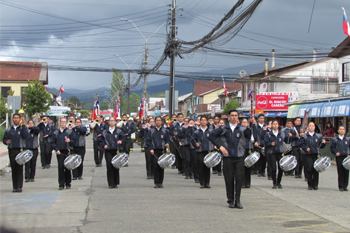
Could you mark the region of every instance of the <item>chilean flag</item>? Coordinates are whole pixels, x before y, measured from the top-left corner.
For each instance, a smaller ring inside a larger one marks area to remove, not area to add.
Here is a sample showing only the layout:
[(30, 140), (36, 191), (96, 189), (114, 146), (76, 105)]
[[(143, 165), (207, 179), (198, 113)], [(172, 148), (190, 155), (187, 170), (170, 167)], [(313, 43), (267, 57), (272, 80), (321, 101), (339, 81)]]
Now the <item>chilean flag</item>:
[(143, 98), (140, 103), (139, 115), (139, 119), (141, 120), (143, 116), (144, 101), (144, 98)]
[(350, 36), (350, 28), (348, 20), (347, 22), (347, 17), (346, 12), (344, 8), (345, 7), (342, 7), (343, 11), (343, 27), (344, 33), (348, 36)]
[(119, 101), (120, 100), (116, 99), (115, 103), (114, 118), (117, 118), (119, 115)]
[(228, 92), (227, 91), (226, 85), (225, 84), (223, 76), (222, 78), (223, 82), (224, 94), (226, 96)]
[(59, 89), (59, 94), (63, 93), (64, 92), (63, 83)]
[(91, 116), (91, 121), (94, 121), (99, 113), (100, 111), (99, 103), (99, 99), (97, 98), (94, 103), (94, 104)]

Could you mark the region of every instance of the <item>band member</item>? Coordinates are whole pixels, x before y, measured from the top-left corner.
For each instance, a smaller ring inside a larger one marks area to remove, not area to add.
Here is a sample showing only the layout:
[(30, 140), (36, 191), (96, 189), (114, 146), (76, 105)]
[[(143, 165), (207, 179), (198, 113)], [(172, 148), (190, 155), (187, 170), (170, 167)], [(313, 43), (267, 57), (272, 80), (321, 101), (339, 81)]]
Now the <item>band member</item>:
[[(178, 153), (176, 148), (175, 145), (171, 139), (170, 141), (170, 152), (174, 154), (175, 156), (176, 154), (177, 153)], [(174, 114), (173, 114), (171, 118), (171, 122), (167, 123), (169, 122), (166, 122), (164, 123), (168, 125), (168, 129), (170, 129), (171, 125), (177, 121), (176, 116), (178, 115)], [(177, 161), (172, 165), (172, 169), (175, 169), (177, 166)]]
[[(246, 188), (250, 188), (251, 184), (251, 168), (247, 168), (245, 165), (244, 172), (244, 181), (242, 187)], [(254, 147), (250, 140), (251, 139), (246, 138), (245, 154), (245, 158), (253, 151)], [(249, 123), (248, 119), (244, 118), (241, 121), (242, 126), (249, 128)], [(263, 156), (261, 153), (260, 156)]]
[(50, 167), (52, 156), (52, 152), (51, 139), (53, 132), (57, 129), (50, 123), (50, 119), (47, 117), (43, 117), (41, 122), (40, 122), (38, 126), (40, 129), (40, 134), (39, 138), (40, 144), (40, 153), (41, 159), (42, 169), (49, 169)]
[(129, 118), (129, 122), (127, 116), (128, 115), (123, 115), (123, 117), (124, 125), (122, 130), (125, 136), (124, 150), (123, 151), (129, 155), (130, 153), (131, 148), (133, 143), (133, 139), (131, 139), (131, 135), (136, 132), (135, 131), (134, 124), (132, 123), (133, 119), (131, 118)]
[(33, 154), (33, 155), (32, 159), (28, 161), (25, 165), (25, 182), (34, 182), (35, 175), (36, 171), (36, 163), (38, 155), (38, 149), (39, 145), (38, 140), (38, 136), (40, 131), (39, 127), (34, 126), (34, 122), (31, 120), (29, 120), (27, 125), (28, 129), (28, 136), (26, 139), (26, 144), (25, 149), (31, 150)]
[(158, 159), (165, 151), (169, 146), (169, 144), (170, 140), (168, 131), (166, 128), (162, 127), (163, 122), (161, 116), (156, 116), (155, 121), (156, 126), (150, 129), (147, 134), (146, 136), (146, 140), (147, 148), (149, 149), (152, 156), (152, 164), (154, 172), (154, 184), (155, 184), (154, 188), (163, 188), (164, 173), (164, 169), (161, 168), (158, 163)]
[(130, 143), (130, 151), (129, 153), (133, 152), (133, 146), (136, 139), (136, 132), (137, 128), (135, 126), (134, 120), (131, 116), (128, 120), (128, 123), (133, 126), (134, 130), (134, 132), (130, 133), (131, 142)]
[(149, 130), (154, 127), (155, 123), (154, 118), (153, 120), (152, 118), (148, 120), (148, 124), (143, 124), (139, 133), (139, 139), (142, 139), (143, 145), (140, 145), (144, 148), (146, 164), (147, 179), (154, 179), (153, 169), (152, 164), (152, 156), (149, 149), (148, 149), (145, 138)]
[(258, 173), (258, 177), (266, 177), (265, 173), (266, 167), (266, 157), (261, 153), (261, 149), (265, 146), (264, 143), (264, 135), (266, 134), (267, 126), (268, 125), (264, 124), (265, 118), (263, 114), (258, 115), (258, 122), (254, 123), (252, 129), (253, 127), (254, 147), (254, 151), (258, 152), (260, 154), (260, 158), (256, 164), (255, 169)]
[(192, 142), (195, 147), (196, 147), (197, 155), (198, 170), (199, 174), (200, 187), (201, 189), (206, 188), (210, 188), (210, 168), (209, 168), (205, 165), (203, 161), (205, 156), (209, 153), (214, 150), (214, 146), (213, 145), (209, 140), (210, 133), (213, 132), (213, 128), (209, 128), (208, 125), (208, 118), (202, 115), (200, 123), (201, 121), (200, 129), (197, 129), (193, 134), (193, 138)]
[(297, 165), (295, 169), (295, 178), (302, 178), (303, 163), (301, 151), (300, 146), (300, 137), (304, 135), (304, 131), (301, 127), (301, 119), (302, 118), (298, 117), (294, 120), (294, 129), (296, 132), (296, 136), (294, 140), (292, 140), (292, 151), (297, 160)]
[(75, 128), (75, 117), (74, 116), (70, 116), (68, 121), (67, 128), (72, 129), (74, 126)]
[(69, 156), (70, 150), (74, 144), (75, 143), (74, 138), (74, 132), (66, 127), (67, 126), (67, 122), (66, 118), (61, 118), (60, 121), (60, 128), (55, 131), (52, 135), (52, 139), (51, 144), (53, 148), (56, 152), (58, 164), (58, 176), (59, 190), (63, 190), (65, 186), (67, 190), (71, 188), (71, 171), (64, 166), (64, 160)]
[(8, 153), (12, 172), (12, 176), (13, 192), (22, 192), (23, 182), (23, 165), (18, 164), (15, 159), (16, 157), (21, 151), (25, 146), (25, 141), (28, 136), (28, 131), (26, 125), (20, 125), (20, 114), (13, 114), (13, 125), (6, 129), (3, 138), (3, 144), (8, 145)]
[[(214, 167), (212, 169), (212, 173), (214, 174), (218, 174), (218, 176), (222, 176), (222, 161), (220, 161), (220, 163)], [(214, 122), (211, 126), (214, 130), (218, 128), (220, 125), (220, 118), (219, 116), (215, 116), (214, 118)], [(225, 124), (223, 120), (223, 125)]]
[(100, 138), (100, 142), (101, 146), (105, 149), (105, 156), (107, 171), (107, 179), (108, 185), (110, 189), (115, 188), (120, 184), (120, 182), (119, 169), (115, 168), (112, 164), (112, 159), (117, 153), (119, 149), (125, 141), (125, 139), (124, 134), (122, 130), (117, 128), (116, 125), (116, 121), (114, 117), (109, 118), (109, 126), (108, 130), (104, 130)]
[[(143, 121), (140, 127), (138, 136), (139, 138), (138, 137), (138, 141), (140, 144), (141, 148), (141, 152), (145, 152), (145, 145), (146, 147), (145, 138), (145, 134), (141, 133), (142, 130), (145, 124), (146, 126), (148, 122), (149, 124), (149, 118), (147, 123), (147, 119), (145, 118), (144, 118), (141, 120)], [(153, 121), (153, 126), (154, 124), (154, 119)], [(143, 136), (140, 136), (141, 135)]]
[[(209, 138), (212, 143), (223, 153), (223, 170), (226, 188), (227, 201), (230, 208), (237, 208), (242, 209), (243, 207), (240, 202), (241, 190), (243, 182), (244, 163), (245, 149), (246, 139), (250, 139), (251, 135), (251, 130), (243, 126), (238, 124), (238, 111), (233, 109), (229, 111), (229, 123), (224, 126), (222, 126), (215, 130), (211, 133)], [(223, 140), (219, 140), (221, 136), (224, 138), (226, 143), (225, 144)]]
[(102, 162), (104, 150), (103, 147), (100, 147), (99, 142), (100, 139), (99, 138), (101, 135), (105, 127), (105, 124), (101, 122), (101, 116), (99, 115), (98, 114), (95, 121), (94, 121), (90, 124), (90, 128), (93, 129), (93, 144), (94, 156), (95, 166), (98, 167), (102, 167)]
[(175, 149), (176, 165), (178, 170), (178, 174), (184, 174), (183, 163), (183, 161), (179, 145), (178, 138), (177, 134), (178, 136), (179, 131), (181, 131), (181, 127), (183, 126), (184, 122), (183, 123), (184, 117), (182, 113), (178, 113), (177, 116), (177, 121), (173, 121), (170, 127), (169, 132), (170, 137), (173, 142), (176, 149)]
[(308, 189), (311, 190), (318, 190), (319, 176), (319, 175), (318, 171), (314, 169), (313, 165), (314, 163), (317, 159), (318, 155), (320, 152), (320, 148), (324, 148), (326, 144), (326, 143), (325, 139), (323, 139), (321, 134), (316, 133), (315, 130), (316, 127), (314, 122), (310, 122), (308, 126), (308, 132), (301, 137), (301, 147), (304, 153), (304, 155), (303, 159), (305, 163), (305, 174), (307, 179), (308, 185)]
[(343, 161), (350, 153), (350, 137), (345, 136), (345, 128), (344, 126), (340, 126), (338, 130), (339, 135), (338, 135), (331, 139), (331, 151), (336, 157), (336, 161), (338, 177), (338, 185), (339, 191), (348, 191), (347, 186), (348, 188), (349, 178), (349, 170), (345, 169), (343, 165), (342, 166)]
[[(296, 137), (297, 135), (295, 130), (293, 126), (293, 123), (291, 119), (288, 119), (286, 123), (286, 127), (281, 130), (284, 133), (285, 137), (284, 143), (288, 144), (292, 145), (292, 142), (298, 137)], [(288, 171), (284, 172), (285, 176), (293, 176), (294, 170), (290, 170), (292, 171)], [(292, 151), (289, 152), (284, 154), (284, 155), (288, 155), (292, 154)]]
[(181, 154), (183, 158), (183, 168), (185, 175), (185, 179), (193, 179), (193, 171), (191, 157), (191, 150), (190, 145), (191, 141), (191, 137), (193, 133), (193, 129), (189, 126), (189, 120), (190, 119), (186, 118), (184, 120), (184, 124), (180, 131), (178, 133), (178, 137), (180, 148)]
[[(283, 150), (282, 146), (284, 141), (286, 137), (284, 133), (279, 129), (279, 124), (277, 120), (273, 120), (272, 123), (272, 130), (269, 132), (265, 134), (264, 139), (265, 147), (265, 151), (268, 155), (269, 161), (268, 163), (270, 167), (273, 184), (272, 190), (277, 188), (282, 189), (281, 181), (282, 179), (283, 171), (279, 164), (279, 162), (282, 157)], [(276, 162), (278, 167), (278, 171), (277, 178), (276, 177), (277, 168), (276, 167)]]
[(191, 174), (192, 172), (195, 183), (200, 183), (199, 180), (198, 162), (196, 148), (193, 144), (192, 141), (193, 141), (193, 137), (192, 136), (195, 130), (196, 130), (195, 126), (195, 122), (192, 118), (191, 120), (190, 118), (188, 126), (186, 130), (186, 133), (190, 139), (190, 159), (192, 167)]
[(73, 175), (73, 180), (78, 180), (76, 179), (82, 180), (83, 168), (83, 164), (86, 151), (86, 138), (85, 140), (87, 128), (83, 125), (82, 124), (81, 119), (76, 119), (75, 122), (74, 126), (72, 129), (74, 133), (74, 142), (73, 149), (75, 154), (79, 154), (81, 156), (82, 160), (81, 164), (77, 168), (72, 171)]
[[(267, 172), (268, 180), (272, 180), (271, 170), (271, 166), (269, 166), (269, 153), (267, 153), (267, 149), (265, 145), (265, 154), (267, 165)], [(267, 133), (272, 131), (272, 121), (271, 119), (268, 123), (266, 133), (264, 135), (264, 144), (265, 142), (265, 136)]]

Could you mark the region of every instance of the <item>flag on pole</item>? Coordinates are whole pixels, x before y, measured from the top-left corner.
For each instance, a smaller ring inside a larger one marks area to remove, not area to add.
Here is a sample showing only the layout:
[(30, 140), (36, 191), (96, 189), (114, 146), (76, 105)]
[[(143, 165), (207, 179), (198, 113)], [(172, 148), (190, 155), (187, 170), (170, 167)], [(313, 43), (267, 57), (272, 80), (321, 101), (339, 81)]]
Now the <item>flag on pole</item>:
[(222, 75), (223, 84), (224, 92), (225, 97), (226, 96), (228, 92), (227, 93), (227, 89), (224, 81), (224, 77)]
[(117, 99), (116, 98), (115, 103), (114, 118), (117, 118), (119, 115), (119, 100)]
[(97, 98), (94, 102), (94, 104), (91, 116), (91, 121), (94, 121), (96, 118), (98, 114), (99, 116), (100, 111), (99, 102), (98, 96)]
[(253, 91), (254, 90), (250, 89), (248, 94), (248, 98), (251, 98), (253, 95)]
[(63, 83), (59, 89), (59, 94), (63, 93), (64, 92)]
[(344, 7), (342, 7), (343, 11), (343, 27), (344, 33), (348, 36), (350, 36), (350, 28), (349, 23), (347, 19), (346, 11), (345, 11)]
[(143, 115), (144, 102), (144, 98), (142, 98), (140, 104), (139, 115), (139, 119), (142, 119)]

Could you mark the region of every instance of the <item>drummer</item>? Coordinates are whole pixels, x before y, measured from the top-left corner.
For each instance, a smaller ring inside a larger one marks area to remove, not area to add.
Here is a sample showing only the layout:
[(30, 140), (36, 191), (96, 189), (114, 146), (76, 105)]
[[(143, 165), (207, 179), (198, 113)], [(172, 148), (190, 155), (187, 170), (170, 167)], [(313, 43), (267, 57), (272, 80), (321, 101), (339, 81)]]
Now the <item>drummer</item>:
[(348, 188), (349, 176), (349, 170), (345, 169), (343, 165), (342, 166), (343, 161), (350, 153), (350, 137), (345, 136), (345, 128), (344, 126), (340, 126), (338, 130), (339, 135), (338, 135), (331, 139), (331, 151), (336, 157), (336, 161), (338, 177), (338, 185), (339, 191), (348, 191), (347, 186)]
[(310, 122), (308, 126), (308, 132), (301, 137), (301, 147), (303, 151), (304, 155), (303, 160), (305, 163), (305, 174), (307, 179), (308, 185), (308, 190), (318, 190), (319, 177), (319, 173), (318, 172), (313, 166), (314, 163), (317, 159), (318, 155), (320, 152), (320, 148), (324, 148), (326, 144), (326, 140), (324, 139), (323, 138), (321, 134), (317, 134), (315, 131), (316, 126), (314, 122)]
[(209, 184), (210, 184), (210, 168), (209, 168), (205, 165), (203, 161), (205, 156), (212, 151), (213, 151), (214, 147), (214, 146), (209, 140), (210, 133), (214, 130), (212, 127), (208, 127), (208, 119), (206, 116), (202, 116), (200, 120), (200, 128), (196, 130), (193, 134), (193, 140), (191, 141), (193, 145), (196, 149), (199, 179), (201, 189), (207, 188), (211, 188)]
[(67, 190), (71, 188), (71, 171), (64, 167), (64, 160), (68, 157), (70, 150), (74, 144), (74, 132), (66, 127), (67, 125), (67, 119), (65, 118), (61, 118), (60, 121), (60, 128), (55, 131), (52, 136), (51, 145), (56, 152), (57, 159), (58, 163), (58, 174), (59, 190), (63, 190), (65, 186)]
[(109, 128), (105, 129), (102, 133), (100, 139), (100, 146), (105, 149), (105, 156), (107, 172), (107, 180), (109, 188), (109, 189), (116, 188), (120, 183), (119, 173), (119, 169), (113, 167), (112, 163), (112, 158), (116, 155), (118, 150), (122, 149), (121, 145), (125, 142), (125, 138), (124, 134), (122, 130), (116, 127), (116, 121), (114, 117), (110, 117), (112, 118), (109, 118)]
[[(270, 166), (271, 174), (273, 182), (273, 186), (272, 189), (277, 189), (277, 187), (282, 190), (282, 187), (281, 182), (283, 173), (282, 169), (279, 164), (279, 162), (282, 157), (283, 150), (282, 147), (284, 141), (286, 137), (284, 133), (279, 129), (279, 124), (277, 120), (273, 120), (272, 123), (272, 129), (271, 131), (266, 133), (264, 137), (265, 148), (265, 152), (266, 154), (267, 152), (269, 161), (268, 164)], [(276, 176), (276, 162), (278, 165), (278, 173), (276, 178)]]
[(162, 127), (163, 123), (162, 117), (158, 116), (155, 119), (155, 121), (156, 127), (152, 128), (147, 132), (146, 139), (146, 144), (148, 149), (149, 149), (152, 156), (152, 164), (154, 176), (154, 184), (155, 184), (154, 188), (163, 188), (164, 173), (164, 169), (161, 168), (158, 163), (158, 159), (165, 151), (169, 146), (170, 139), (168, 130), (166, 128)]
[[(251, 182), (251, 168), (245, 167), (244, 178), (243, 184), (242, 187), (245, 188), (250, 188)], [(252, 153), (254, 149), (254, 145), (251, 142), (249, 138), (246, 138), (245, 154), (245, 158), (248, 156), (251, 151)], [(248, 119), (244, 118), (241, 121), (242, 126), (249, 127), (249, 123)], [(261, 153), (261, 149), (260, 152), (260, 156), (264, 156)]]

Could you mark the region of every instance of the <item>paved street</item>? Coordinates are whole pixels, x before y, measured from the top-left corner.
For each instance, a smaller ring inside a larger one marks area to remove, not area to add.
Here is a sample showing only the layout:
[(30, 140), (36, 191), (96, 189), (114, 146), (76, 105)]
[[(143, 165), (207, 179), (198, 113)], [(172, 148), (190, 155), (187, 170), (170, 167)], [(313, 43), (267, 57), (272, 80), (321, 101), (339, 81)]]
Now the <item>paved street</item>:
[(105, 232), (350, 232), (350, 192), (338, 192), (336, 169), (334, 165), (328, 170), (320, 175), (319, 191), (308, 191), (304, 179), (296, 179), (292, 177), (283, 177), (282, 181), (283, 189), (271, 190), (272, 182), (264, 178), (252, 176), (252, 188), (242, 190), (241, 204), (245, 206), (243, 210), (229, 209), (226, 202), (224, 181), (223, 176), (211, 175), (211, 189), (199, 189), (199, 185), (192, 180), (186, 180), (173, 169), (165, 170), (164, 189), (153, 189), (153, 180), (147, 180), (146, 175), (144, 154), (140, 152), (140, 148), (137, 145), (130, 157), (129, 167), (120, 169), (121, 183), (117, 189), (108, 189), (106, 177), (105, 160), (102, 167), (95, 168), (91, 143), (91, 135), (86, 139), (89, 144), (85, 161), (83, 180), (72, 181), (72, 189), (59, 191), (57, 179), (57, 161), (54, 154), (52, 168), (42, 170), (39, 157), (36, 178), (34, 183), (24, 183), (23, 193), (12, 193), (11, 172), (0, 178), (1, 190), (1, 225), (22, 232), (80, 232), (86, 233)]

